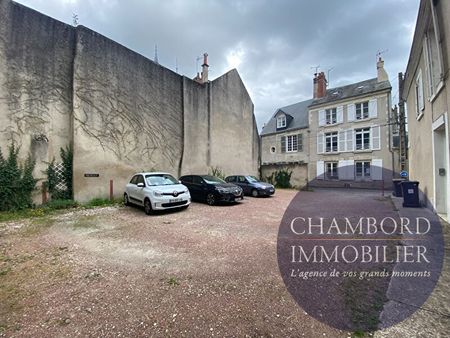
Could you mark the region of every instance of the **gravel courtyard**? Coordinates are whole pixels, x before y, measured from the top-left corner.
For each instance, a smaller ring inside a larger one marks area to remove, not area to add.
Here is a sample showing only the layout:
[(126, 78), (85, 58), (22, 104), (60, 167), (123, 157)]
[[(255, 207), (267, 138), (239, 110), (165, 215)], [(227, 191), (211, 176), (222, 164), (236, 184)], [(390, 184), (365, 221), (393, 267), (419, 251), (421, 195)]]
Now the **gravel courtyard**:
[(348, 333), (337, 331), (311, 318), (292, 300), (281, 279), (276, 260), (276, 244), (278, 227), (283, 213), (296, 192), (280, 189), (273, 198), (247, 198), (238, 204), (211, 207), (204, 204), (194, 203), (185, 211), (146, 216), (141, 209), (130, 207), (110, 207), (94, 209), (78, 209), (53, 216), (0, 224), (0, 336), (40, 337), (47, 336), (115, 336), (185, 337), (218, 336), (265, 337), (273, 336), (322, 337), (349, 337)]

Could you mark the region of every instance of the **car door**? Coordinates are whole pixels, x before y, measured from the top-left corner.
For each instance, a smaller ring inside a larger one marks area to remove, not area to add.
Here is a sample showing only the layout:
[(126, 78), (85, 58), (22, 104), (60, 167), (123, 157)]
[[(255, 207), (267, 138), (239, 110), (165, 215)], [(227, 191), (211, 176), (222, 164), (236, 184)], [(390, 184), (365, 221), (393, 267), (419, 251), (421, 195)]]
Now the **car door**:
[[(143, 175), (138, 175), (136, 183), (135, 193), (135, 197), (139, 202), (139, 203), (143, 204), (145, 195), (145, 188), (146, 184)], [(139, 187), (138, 184), (140, 184), (141, 182), (144, 186), (143, 187)]]
[(237, 178), (237, 182), (234, 183), (238, 185), (243, 189), (243, 190), (245, 194), (250, 194), (252, 189), (252, 188), (245, 177), (243, 176), (238, 176)]
[(191, 196), (192, 199), (195, 199), (195, 193), (192, 184), (192, 176), (190, 175), (186, 176), (182, 176), (180, 179), (181, 183), (187, 187)]
[(193, 188), (195, 192), (197, 199), (201, 200), (205, 200), (208, 192), (208, 187), (206, 183), (201, 176), (193, 176)]
[(127, 193), (129, 198), (131, 201), (132, 202), (136, 202), (135, 199), (136, 191), (136, 187), (138, 175), (135, 175), (130, 181), (127, 185), (126, 189), (126, 193)]

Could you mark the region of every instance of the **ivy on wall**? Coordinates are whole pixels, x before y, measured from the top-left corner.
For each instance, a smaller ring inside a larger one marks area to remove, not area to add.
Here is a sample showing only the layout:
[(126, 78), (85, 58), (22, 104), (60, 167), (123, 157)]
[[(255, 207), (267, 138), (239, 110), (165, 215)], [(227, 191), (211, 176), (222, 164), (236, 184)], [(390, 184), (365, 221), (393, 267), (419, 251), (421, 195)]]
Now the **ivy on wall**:
[(281, 170), (273, 171), (271, 175), (266, 177), (266, 181), (274, 185), (279, 188), (291, 188), (292, 186), (290, 182), (291, 177), (292, 173), (292, 170), (284, 169), (279, 169)]
[(35, 162), (29, 155), (22, 166), (18, 160), (19, 148), (16, 148), (12, 143), (8, 150), (8, 157), (4, 158), (0, 148), (0, 211), (18, 210), (30, 207), (32, 206), (32, 193), (36, 186), (37, 181), (33, 176), (33, 171), (35, 167)]

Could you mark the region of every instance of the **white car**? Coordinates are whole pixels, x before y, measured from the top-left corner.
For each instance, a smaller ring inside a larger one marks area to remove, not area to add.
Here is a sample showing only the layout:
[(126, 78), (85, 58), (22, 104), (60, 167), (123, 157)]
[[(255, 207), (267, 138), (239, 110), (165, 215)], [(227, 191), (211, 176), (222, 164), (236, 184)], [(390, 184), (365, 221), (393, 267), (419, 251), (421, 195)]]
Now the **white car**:
[(136, 173), (131, 180), (126, 186), (124, 194), (124, 201), (125, 205), (133, 204), (143, 206), (146, 214), (150, 214), (155, 210), (160, 210), (176, 208), (187, 208), (191, 201), (191, 197), (188, 188), (182, 184), (170, 174), (161, 172), (149, 172), (145, 173)]

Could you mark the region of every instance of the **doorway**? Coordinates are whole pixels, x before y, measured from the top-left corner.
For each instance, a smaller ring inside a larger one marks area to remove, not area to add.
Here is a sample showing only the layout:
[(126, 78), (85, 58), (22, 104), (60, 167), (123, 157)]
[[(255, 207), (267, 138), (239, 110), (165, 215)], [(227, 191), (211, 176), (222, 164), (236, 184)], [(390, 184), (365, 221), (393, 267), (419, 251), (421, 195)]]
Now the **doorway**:
[(448, 131), (447, 114), (444, 114), (433, 123), (433, 141), (434, 163), (434, 199), (436, 212), (445, 219), (448, 220), (448, 203), (450, 202), (448, 196), (449, 172), (448, 173), (449, 165), (448, 166), (449, 158), (449, 152)]

